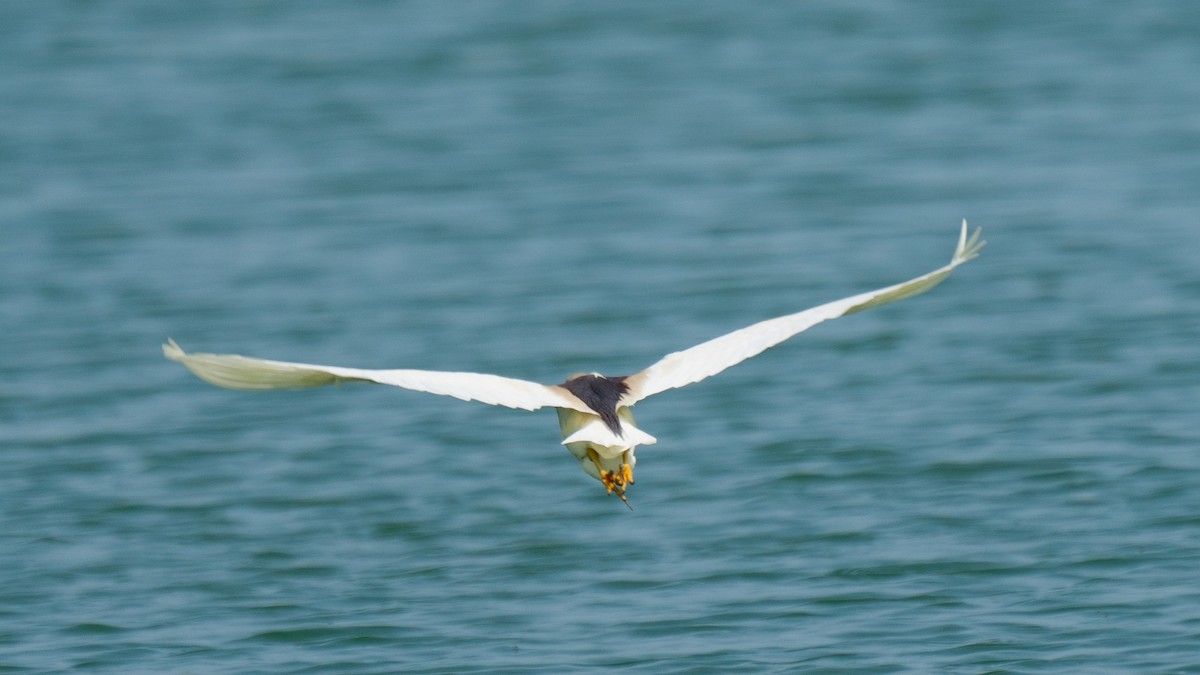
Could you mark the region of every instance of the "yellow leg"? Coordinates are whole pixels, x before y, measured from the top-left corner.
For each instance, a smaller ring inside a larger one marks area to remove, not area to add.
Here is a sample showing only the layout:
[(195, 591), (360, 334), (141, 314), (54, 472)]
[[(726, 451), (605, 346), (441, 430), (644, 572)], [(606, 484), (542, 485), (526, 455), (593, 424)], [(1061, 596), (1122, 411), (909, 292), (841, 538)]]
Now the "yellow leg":
[(599, 473), (602, 484), (604, 485), (608, 494), (612, 494), (615, 489), (619, 491), (624, 482), (623, 477), (606, 470), (602, 467), (599, 455), (593, 448), (588, 448), (587, 453), (588, 458), (592, 460)]

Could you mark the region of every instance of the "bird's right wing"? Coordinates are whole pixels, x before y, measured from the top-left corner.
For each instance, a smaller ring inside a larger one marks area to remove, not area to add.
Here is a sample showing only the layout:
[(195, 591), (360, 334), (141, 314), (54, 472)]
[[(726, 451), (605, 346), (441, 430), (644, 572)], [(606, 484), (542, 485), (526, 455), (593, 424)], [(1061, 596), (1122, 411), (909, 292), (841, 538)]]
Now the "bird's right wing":
[(416, 370), (369, 370), (266, 360), (228, 354), (186, 353), (171, 339), (162, 347), (166, 358), (180, 363), (206, 382), (231, 389), (259, 390), (314, 387), (352, 381), (370, 382), (523, 410), (533, 410), (543, 407), (563, 407), (595, 414), (585, 404), (564, 388), (489, 374)]
[(939, 284), (960, 265), (976, 257), (985, 242), (979, 240), (981, 229), (968, 236), (967, 223), (964, 219), (957, 247), (950, 263), (936, 270), (902, 283), (835, 301), (797, 313), (763, 321), (681, 351), (670, 354), (644, 370), (625, 379), (628, 390), (621, 398), (620, 405), (627, 406), (654, 394), (700, 381), (756, 355), (821, 322), (921, 294)]

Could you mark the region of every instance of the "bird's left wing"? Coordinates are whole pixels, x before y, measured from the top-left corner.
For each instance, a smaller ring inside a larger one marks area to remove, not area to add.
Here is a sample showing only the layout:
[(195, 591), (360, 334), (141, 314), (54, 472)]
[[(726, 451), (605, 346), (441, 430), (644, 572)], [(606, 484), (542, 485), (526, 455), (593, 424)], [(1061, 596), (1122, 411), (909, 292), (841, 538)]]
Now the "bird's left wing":
[(480, 373), (413, 370), (369, 370), (267, 360), (227, 354), (185, 353), (172, 339), (162, 346), (166, 358), (181, 363), (200, 378), (214, 385), (233, 389), (256, 390), (315, 387), (351, 381), (370, 382), (523, 410), (533, 410), (543, 407), (561, 407), (587, 412), (593, 412), (567, 390), (558, 386)]
[(628, 390), (620, 400), (620, 405), (627, 406), (654, 394), (700, 381), (756, 355), (821, 322), (924, 293), (946, 279), (956, 267), (977, 256), (984, 243), (979, 238), (982, 230), (977, 229), (968, 238), (967, 223), (964, 219), (957, 248), (950, 263), (927, 274), (899, 284), (842, 299), (797, 313), (763, 321), (684, 350), (670, 354), (646, 369), (625, 379)]

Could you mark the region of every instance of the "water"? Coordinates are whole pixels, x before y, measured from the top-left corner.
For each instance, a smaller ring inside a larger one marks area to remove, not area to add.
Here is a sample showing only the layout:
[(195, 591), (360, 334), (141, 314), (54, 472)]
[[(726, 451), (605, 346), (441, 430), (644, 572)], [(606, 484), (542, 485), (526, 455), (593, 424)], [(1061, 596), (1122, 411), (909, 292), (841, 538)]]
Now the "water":
[[(618, 666), (637, 672), (1200, 672), (1200, 358), (1200, 78), (1200, 16), (1194, 3), (839, 3), (208, 3), (184, 6), (125, 1), (6, 3), (0, 12), (0, 664), (4, 672), (571, 672)], [(631, 514), (559, 448), (554, 412), (519, 413), (379, 387), (254, 394), (212, 389), (160, 357), (159, 342), (172, 335), (186, 348), (344, 365), (474, 370), (554, 382), (575, 371), (633, 372), (667, 353), (751, 322), (920, 274), (947, 261), (961, 216), (987, 228), (985, 253), (928, 296), (831, 323), (704, 383), (641, 403), (637, 418), (661, 443), (641, 451)]]

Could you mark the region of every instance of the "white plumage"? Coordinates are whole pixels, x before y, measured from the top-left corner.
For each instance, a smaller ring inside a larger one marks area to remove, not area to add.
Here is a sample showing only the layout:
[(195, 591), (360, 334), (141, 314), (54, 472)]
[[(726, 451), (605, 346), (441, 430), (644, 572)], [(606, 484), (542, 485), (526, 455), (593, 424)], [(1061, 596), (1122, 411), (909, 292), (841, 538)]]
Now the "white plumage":
[(185, 353), (172, 339), (163, 345), (164, 356), (180, 363), (206, 382), (227, 388), (253, 390), (314, 387), (351, 381), (369, 382), (525, 410), (553, 407), (558, 410), (564, 445), (578, 458), (585, 470), (624, 500), (627, 487), (632, 483), (636, 446), (653, 444), (656, 439), (637, 428), (629, 407), (651, 395), (703, 380), (760, 353), (821, 322), (924, 293), (946, 279), (956, 267), (976, 257), (983, 245), (978, 228), (970, 237), (965, 219), (954, 255), (947, 265), (905, 282), (821, 305), (804, 311), (763, 321), (667, 356), (634, 375), (610, 378), (595, 373), (575, 376), (556, 386), (488, 374), (398, 369), (369, 370), (267, 360), (225, 354)]

